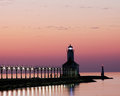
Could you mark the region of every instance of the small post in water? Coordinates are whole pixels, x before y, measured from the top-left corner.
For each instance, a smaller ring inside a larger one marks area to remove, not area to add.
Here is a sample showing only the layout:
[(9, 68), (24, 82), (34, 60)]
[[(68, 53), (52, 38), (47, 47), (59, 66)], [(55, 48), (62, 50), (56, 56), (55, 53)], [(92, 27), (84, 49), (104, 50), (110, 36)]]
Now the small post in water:
[(101, 69), (102, 67), (101, 74), (102, 79), (104, 76), (104, 65), (102, 63)]

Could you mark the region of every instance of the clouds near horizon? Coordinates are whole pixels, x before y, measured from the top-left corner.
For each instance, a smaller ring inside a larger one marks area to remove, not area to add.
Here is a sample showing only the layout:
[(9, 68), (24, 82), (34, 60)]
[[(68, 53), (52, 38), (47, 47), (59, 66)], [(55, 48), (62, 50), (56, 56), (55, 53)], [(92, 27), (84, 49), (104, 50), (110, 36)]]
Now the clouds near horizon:
[(119, 0), (63, 0), (6, 0), (0, 0), (0, 63), (9, 64), (22, 64), (31, 65), (35, 62), (36, 66), (38, 64), (47, 66), (48, 65), (59, 66), (66, 61), (66, 50), (68, 45), (71, 44), (74, 46), (75, 54), (76, 61), (81, 65), (82, 71), (86, 71), (86, 70), (90, 71), (95, 70), (93, 71), (98, 71), (98, 69), (95, 69), (98, 64), (104, 63), (108, 69), (107, 71), (113, 70), (111, 71), (119, 71), (117, 66), (119, 66), (120, 60), (119, 61), (120, 53), (120, 43), (119, 45), (120, 40), (119, 35), (120, 37), (120, 15), (119, 10), (120, 12)]

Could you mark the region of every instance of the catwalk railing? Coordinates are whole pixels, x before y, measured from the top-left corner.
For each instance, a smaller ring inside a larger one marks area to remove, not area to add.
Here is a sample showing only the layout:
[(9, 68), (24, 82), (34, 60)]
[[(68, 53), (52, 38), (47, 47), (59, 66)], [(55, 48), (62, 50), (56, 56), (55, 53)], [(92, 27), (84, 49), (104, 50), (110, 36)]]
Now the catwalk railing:
[(46, 67), (31, 67), (17, 66), (0, 66), (0, 79), (21, 79), (36, 78), (60, 78), (62, 74), (62, 68), (58, 68), (52, 67), (53, 68), (49, 67), (50, 68)]

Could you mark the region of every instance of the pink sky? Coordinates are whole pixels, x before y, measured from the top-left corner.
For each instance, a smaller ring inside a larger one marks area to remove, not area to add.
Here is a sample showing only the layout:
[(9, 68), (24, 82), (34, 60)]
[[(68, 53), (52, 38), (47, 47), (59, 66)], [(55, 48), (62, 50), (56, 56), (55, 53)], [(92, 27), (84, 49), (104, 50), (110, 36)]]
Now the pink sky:
[(66, 60), (66, 49), (69, 44), (73, 45), (75, 52), (75, 58), (76, 62), (80, 64), (81, 71), (100, 71), (100, 65), (103, 63), (105, 66), (106, 71), (119, 71), (120, 65), (120, 5), (119, 7), (120, 1), (118, 0), (62, 0), (0, 0), (0, 64), (13, 65), (28, 65), (51, 66), (61, 66)]

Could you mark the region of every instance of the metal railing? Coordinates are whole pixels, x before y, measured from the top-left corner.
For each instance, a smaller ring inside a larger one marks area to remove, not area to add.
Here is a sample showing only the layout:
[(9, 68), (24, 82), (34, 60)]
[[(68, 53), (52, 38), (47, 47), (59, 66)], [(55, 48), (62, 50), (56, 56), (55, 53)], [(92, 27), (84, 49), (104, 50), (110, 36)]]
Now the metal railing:
[(63, 73), (62, 68), (58, 67), (57, 68), (53, 67), (31, 67), (17, 66), (0, 66), (0, 79), (21, 79), (36, 78), (61, 78), (62, 73), (62, 71)]

